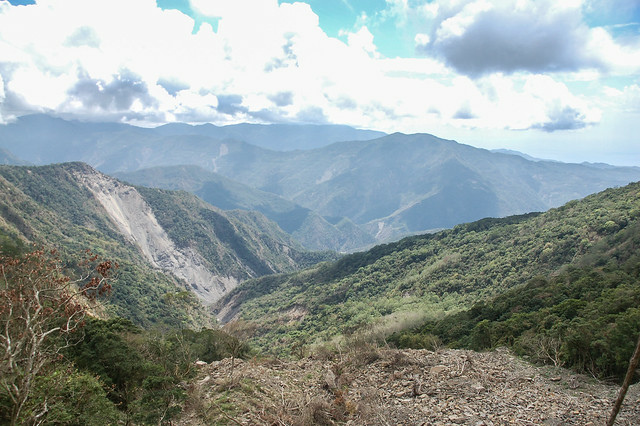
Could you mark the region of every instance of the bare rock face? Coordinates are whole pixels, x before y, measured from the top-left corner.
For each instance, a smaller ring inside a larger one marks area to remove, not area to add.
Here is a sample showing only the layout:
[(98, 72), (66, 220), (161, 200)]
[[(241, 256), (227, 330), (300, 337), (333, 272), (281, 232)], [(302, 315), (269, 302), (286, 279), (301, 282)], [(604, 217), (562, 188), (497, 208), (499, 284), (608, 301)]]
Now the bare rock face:
[(239, 281), (233, 277), (216, 276), (207, 268), (205, 259), (197, 252), (191, 249), (178, 249), (158, 222), (151, 208), (136, 189), (101, 173), (87, 168), (81, 172), (75, 171), (75, 176), (93, 195), (103, 207), (119, 231), (128, 241), (136, 246), (151, 265), (166, 272), (169, 272), (188, 283), (193, 291), (205, 304), (211, 304), (221, 298), (224, 293), (238, 285)]

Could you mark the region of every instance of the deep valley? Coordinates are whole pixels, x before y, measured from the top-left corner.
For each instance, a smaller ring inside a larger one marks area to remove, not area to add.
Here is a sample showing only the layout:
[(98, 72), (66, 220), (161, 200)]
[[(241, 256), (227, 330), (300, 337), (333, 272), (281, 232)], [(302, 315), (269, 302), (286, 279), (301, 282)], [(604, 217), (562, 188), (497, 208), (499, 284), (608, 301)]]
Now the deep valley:
[[(46, 392), (57, 396), (48, 412), (50, 420), (74, 416), (89, 424), (96, 416), (69, 404), (68, 389), (81, 389), (105, 422), (201, 424), (413, 424), (422, 420), (448, 423), (505, 424), (521, 419), (536, 423), (551, 420), (575, 423), (606, 418), (615, 383), (622, 381), (640, 328), (640, 188), (640, 168), (538, 161), (510, 153), (485, 151), (427, 135), (367, 134), (346, 128), (235, 127), (231, 129), (185, 126), (143, 129), (130, 126), (72, 122), (36, 115), (0, 129), (4, 165), (0, 166), (0, 245), (3, 257), (3, 322), (19, 328), (10, 308), (13, 283), (22, 281), (29, 261), (48, 266), (79, 280), (87, 249), (95, 259), (110, 259), (116, 267), (107, 290), (72, 308), (83, 314), (82, 338), (69, 346), (50, 339), (41, 350), (45, 367), (32, 377), (36, 384), (26, 406), (36, 410)], [(277, 143), (279, 131), (308, 142), (308, 149), (291, 150)], [(275, 132), (268, 149), (240, 141), (268, 131)], [(314, 133), (363, 139), (320, 144)], [(494, 402), (526, 393), (517, 403), (503, 407)], [(636, 409), (624, 408), (620, 420), (632, 424)], [(73, 372), (64, 382), (54, 380), (64, 369)], [(11, 407), (10, 393), (0, 394), (0, 403)], [(363, 380), (368, 374), (376, 379), (368, 386)], [(455, 383), (472, 383), (465, 391)]]

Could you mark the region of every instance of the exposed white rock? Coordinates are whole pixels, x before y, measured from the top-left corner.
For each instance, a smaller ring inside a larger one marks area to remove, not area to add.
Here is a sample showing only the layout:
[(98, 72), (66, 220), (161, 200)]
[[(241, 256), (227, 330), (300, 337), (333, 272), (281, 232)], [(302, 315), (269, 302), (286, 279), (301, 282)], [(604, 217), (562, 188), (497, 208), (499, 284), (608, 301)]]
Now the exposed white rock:
[(223, 143), (223, 144), (220, 145), (219, 154), (218, 156), (211, 159), (211, 162), (213, 167), (213, 171), (217, 173), (218, 172), (218, 168), (217, 161), (218, 159), (223, 157), (229, 153), (229, 149), (227, 145)]
[(86, 170), (82, 172), (74, 172), (77, 178), (93, 195), (103, 207), (119, 231), (129, 241), (137, 247), (151, 265), (164, 271), (170, 272), (190, 285), (191, 289), (203, 302), (210, 304), (218, 300), (228, 291), (238, 285), (239, 281), (233, 277), (217, 276), (208, 269), (206, 260), (193, 249), (178, 249), (158, 222), (151, 208), (136, 189), (94, 170)]

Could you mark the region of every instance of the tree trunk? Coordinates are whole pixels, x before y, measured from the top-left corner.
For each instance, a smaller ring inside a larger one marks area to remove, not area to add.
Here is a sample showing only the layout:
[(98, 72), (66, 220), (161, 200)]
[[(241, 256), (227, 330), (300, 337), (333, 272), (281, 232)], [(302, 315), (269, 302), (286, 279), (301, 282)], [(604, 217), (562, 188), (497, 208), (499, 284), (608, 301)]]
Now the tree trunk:
[(630, 361), (627, 373), (615, 404), (610, 417), (607, 423), (607, 426), (613, 426), (618, 413), (620, 409), (627, 392), (629, 385), (630, 385), (640, 360), (640, 338), (639, 336), (635, 351)]

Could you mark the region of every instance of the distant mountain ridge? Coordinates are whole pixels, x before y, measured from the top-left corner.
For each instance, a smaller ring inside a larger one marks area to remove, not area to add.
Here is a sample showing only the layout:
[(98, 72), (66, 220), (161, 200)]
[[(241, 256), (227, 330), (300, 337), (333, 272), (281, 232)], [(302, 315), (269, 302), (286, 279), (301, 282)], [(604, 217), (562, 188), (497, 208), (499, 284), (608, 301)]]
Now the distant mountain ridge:
[[(43, 114), (34, 114), (20, 117), (15, 122), (0, 126), (0, 145), (22, 160), (29, 160), (36, 164), (69, 160), (66, 148), (76, 148), (78, 159), (89, 160), (85, 157), (97, 149), (109, 149), (109, 144), (115, 143), (117, 149), (132, 142), (163, 139), (178, 136), (192, 136), (222, 140), (231, 140), (244, 142), (265, 149), (277, 151), (308, 150), (342, 141), (375, 139), (386, 134), (382, 132), (357, 129), (345, 125), (251, 124), (247, 123), (223, 126), (216, 126), (212, 124), (192, 125), (181, 123), (172, 123), (152, 128), (144, 128), (122, 123), (69, 121)], [(12, 141), (18, 141), (28, 146), (16, 146)], [(38, 148), (37, 152), (27, 148)]]
[(259, 147), (276, 151), (308, 150), (323, 147), (335, 142), (374, 139), (385, 135), (385, 133), (377, 131), (357, 129), (343, 125), (315, 125), (293, 124), (271, 124), (267, 125), (247, 123), (223, 126), (216, 126), (211, 124), (193, 125), (178, 123), (172, 123), (156, 127), (155, 131), (165, 136), (192, 135), (204, 136), (219, 139), (225, 139), (240, 140)]
[(399, 235), (445, 228), (484, 217), (498, 217), (547, 209), (609, 187), (623, 185), (640, 179), (640, 168), (628, 167), (601, 168), (592, 166), (541, 161), (532, 162), (517, 156), (495, 153), (424, 134), (406, 135), (398, 133), (369, 141), (343, 142), (315, 150), (286, 153), (282, 155), (248, 156), (243, 167), (236, 167), (234, 158), (221, 157), (218, 162), (218, 172), (254, 187), (283, 196), (326, 217), (342, 215), (362, 226), (380, 241)]
[(346, 218), (337, 218), (336, 223), (331, 223), (313, 211), (271, 193), (257, 190), (196, 166), (167, 166), (140, 170), (135, 172), (114, 174), (117, 178), (138, 185), (174, 190), (184, 190), (195, 194), (203, 200), (224, 210), (257, 210), (276, 223), (306, 248), (310, 250), (352, 251), (375, 243), (374, 239)]
[[(640, 180), (640, 168), (538, 161), (530, 161), (517, 155), (494, 153), (427, 134), (406, 135), (397, 133), (370, 140), (338, 142), (317, 149), (280, 152), (264, 149), (236, 139), (221, 139), (193, 133), (215, 128), (208, 126), (173, 125), (158, 129), (145, 129), (119, 124), (110, 124), (69, 122), (44, 116), (27, 116), (10, 125), (0, 127), (0, 146), (20, 158), (36, 164), (77, 160), (86, 162), (106, 173), (122, 173), (162, 166), (195, 165), (256, 189), (275, 194), (327, 218), (346, 217), (378, 241), (392, 240), (401, 236), (440, 229), (489, 216), (496, 217), (544, 210), (604, 189)], [(234, 131), (246, 130), (247, 126), (235, 126)]]
[(528, 160), (537, 162), (538, 161), (554, 161), (545, 159), (537, 158), (522, 152), (514, 150), (506, 149), (492, 149), (491, 152), (505, 154), (510, 155), (514, 155), (519, 156)]
[(0, 149), (0, 164), (9, 165), (26, 165), (26, 162), (21, 160), (11, 153), (5, 149)]

